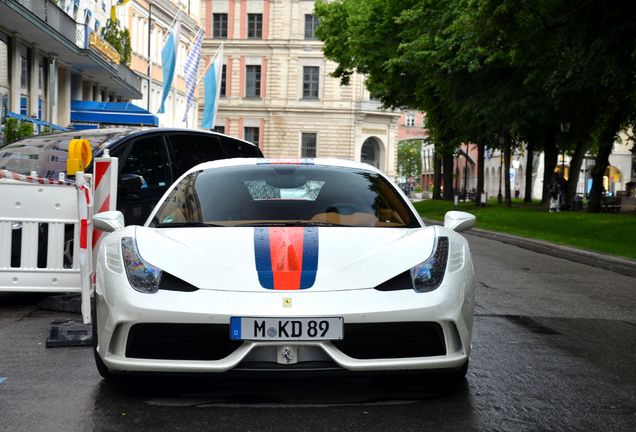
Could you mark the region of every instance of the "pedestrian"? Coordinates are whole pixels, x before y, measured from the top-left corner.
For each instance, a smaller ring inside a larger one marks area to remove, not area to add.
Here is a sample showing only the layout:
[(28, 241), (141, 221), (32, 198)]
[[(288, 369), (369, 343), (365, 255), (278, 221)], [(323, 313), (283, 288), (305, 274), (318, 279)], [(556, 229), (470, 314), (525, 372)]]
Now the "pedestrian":
[(549, 193), (549, 212), (560, 212), (560, 207), (562, 196), (562, 191), (561, 182), (558, 174), (554, 172), (550, 186)]
[(514, 188), (514, 193), (515, 199), (518, 199), (520, 195), (520, 186), (518, 182), (516, 182)]

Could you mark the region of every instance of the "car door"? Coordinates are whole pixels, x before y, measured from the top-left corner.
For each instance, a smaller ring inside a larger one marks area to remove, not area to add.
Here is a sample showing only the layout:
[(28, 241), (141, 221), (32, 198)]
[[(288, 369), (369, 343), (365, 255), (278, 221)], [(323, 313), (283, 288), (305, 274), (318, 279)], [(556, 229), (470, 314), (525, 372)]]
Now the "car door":
[(172, 183), (170, 166), (164, 135), (152, 135), (145, 137), (141, 137), (128, 144), (122, 149), (118, 149), (113, 156), (118, 156), (120, 160), (119, 165), (117, 207), (124, 215), (127, 225), (142, 225), (158, 201)]

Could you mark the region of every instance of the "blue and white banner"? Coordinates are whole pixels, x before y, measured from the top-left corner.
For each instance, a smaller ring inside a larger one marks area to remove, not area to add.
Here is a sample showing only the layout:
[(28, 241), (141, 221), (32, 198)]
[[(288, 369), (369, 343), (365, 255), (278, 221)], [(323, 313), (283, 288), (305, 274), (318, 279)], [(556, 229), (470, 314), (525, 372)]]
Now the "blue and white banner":
[(201, 126), (202, 129), (212, 129), (214, 125), (220, 93), (222, 75), (223, 57), (223, 45), (221, 45), (206, 74), (204, 80), (205, 93), (204, 100), (204, 108)]
[(167, 38), (161, 53), (162, 58), (163, 93), (160, 107), (159, 108), (158, 113), (165, 113), (165, 102), (169, 94), (174, 76), (176, 67), (176, 61), (179, 37), (179, 32), (180, 24), (178, 20), (177, 21), (174, 28), (171, 33)]
[(203, 30), (201, 29), (196, 36), (194, 44), (191, 50), (185, 59), (184, 72), (186, 91), (186, 108), (182, 122), (186, 122), (191, 108), (194, 102), (194, 96), (197, 83), (197, 79), (201, 55), (201, 48), (203, 37)]

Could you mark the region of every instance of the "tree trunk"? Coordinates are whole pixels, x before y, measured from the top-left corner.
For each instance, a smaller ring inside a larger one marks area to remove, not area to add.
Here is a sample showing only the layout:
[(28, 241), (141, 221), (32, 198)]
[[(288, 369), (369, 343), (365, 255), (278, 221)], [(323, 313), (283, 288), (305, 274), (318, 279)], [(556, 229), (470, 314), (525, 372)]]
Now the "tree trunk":
[(450, 154), (445, 154), (442, 156), (443, 172), (444, 188), (443, 195), (443, 199), (448, 200), (453, 200), (454, 196), (453, 183), (453, 177), (454, 157), (452, 153)]
[(542, 197), (541, 204), (547, 206), (549, 202), (549, 189), (552, 178), (558, 159), (558, 152), (556, 145), (555, 135), (553, 130), (550, 129), (546, 131), (544, 139), (544, 167), (542, 191)]
[(597, 213), (601, 211), (602, 193), (604, 188), (603, 183), (603, 179), (605, 171), (609, 165), (609, 156), (611, 153), (613, 146), (613, 136), (609, 139), (605, 138), (599, 149), (595, 162), (595, 166), (592, 168), (591, 175), (593, 181), (589, 196), (588, 207), (588, 211), (591, 213)]
[(608, 120), (603, 131), (599, 136), (599, 149), (595, 161), (595, 165), (592, 169), (591, 175), (593, 181), (589, 196), (588, 207), (588, 212), (593, 213), (597, 213), (601, 211), (602, 195), (604, 189), (603, 182), (604, 173), (609, 165), (609, 157), (612, 151), (615, 137), (619, 130), (620, 125), (620, 121), (617, 120), (622, 110), (617, 109), (612, 118)]
[(588, 146), (586, 140), (579, 140), (576, 144), (575, 150), (570, 161), (570, 166), (565, 197), (565, 204), (567, 209), (575, 210), (572, 205), (574, 196), (575, 195), (583, 159)]
[(534, 138), (531, 138), (527, 144), (526, 151), (526, 161), (525, 182), (524, 203), (531, 203), (532, 199), (532, 177), (533, 169), (534, 147)]
[(434, 163), (434, 172), (433, 195), (433, 199), (442, 199), (441, 191), (442, 179), (442, 163), (441, 156), (436, 152), (433, 157)]
[(482, 205), (481, 201), (482, 193), (484, 193), (484, 175), (485, 153), (485, 144), (484, 127), (480, 125), (480, 133), (477, 142), (478, 155), (477, 156), (477, 173), (478, 177), (477, 182), (477, 189), (475, 195), (475, 202), (478, 208)]
[(511, 159), (511, 139), (510, 132), (506, 129), (503, 136), (504, 140), (503, 144), (504, 158), (504, 170), (503, 174), (504, 178), (504, 188), (505, 204), (508, 208), (512, 206), (511, 197), (510, 171)]

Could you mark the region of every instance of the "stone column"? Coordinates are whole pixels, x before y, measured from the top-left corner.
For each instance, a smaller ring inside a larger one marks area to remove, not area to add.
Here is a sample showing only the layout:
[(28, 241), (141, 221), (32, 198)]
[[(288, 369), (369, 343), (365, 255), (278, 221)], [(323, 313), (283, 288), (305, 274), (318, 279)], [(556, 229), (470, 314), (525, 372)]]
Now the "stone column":
[(10, 50), (11, 63), (10, 72), (10, 96), (9, 111), (20, 114), (21, 81), (21, 51), (22, 45), (14, 34)]
[(58, 124), (66, 128), (70, 123), (71, 86), (71, 71), (64, 68), (58, 68)]

